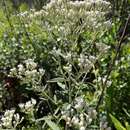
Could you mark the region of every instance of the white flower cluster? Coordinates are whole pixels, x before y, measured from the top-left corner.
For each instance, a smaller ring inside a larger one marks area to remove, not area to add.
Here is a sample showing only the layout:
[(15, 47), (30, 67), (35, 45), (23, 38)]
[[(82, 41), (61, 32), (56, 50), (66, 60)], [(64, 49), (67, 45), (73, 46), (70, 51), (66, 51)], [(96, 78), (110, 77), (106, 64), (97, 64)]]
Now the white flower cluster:
[(22, 117), (21, 119), (20, 116), (17, 112), (15, 115), (15, 110), (6, 110), (4, 114), (1, 119), (2, 122), (1, 122), (0, 126), (8, 129), (12, 128), (16, 128), (16, 126), (22, 122), (24, 118)]
[(84, 99), (81, 97), (77, 97), (72, 104), (69, 104), (62, 109), (64, 110), (60, 113), (62, 113), (62, 119), (66, 121), (66, 124), (70, 127), (72, 126), (79, 129), (80, 130), (87, 130), (85, 129), (89, 126), (87, 125), (91, 125), (91, 124), (94, 119), (96, 119), (97, 112), (96, 111), (96, 110), (91, 107), (88, 107), (88, 105), (86, 109), (85, 107), (86, 105)]
[[(104, 30), (106, 27), (110, 27), (111, 23), (109, 20), (107, 21), (106, 22), (105, 15), (109, 10), (110, 12), (110, 3), (104, 0), (86, 0), (82, 1), (60, 0), (51, 0), (50, 2), (39, 11), (31, 11), (29, 17), (29, 18), (33, 19), (31, 18), (43, 17), (41, 24), (45, 23), (45, 27), (49, 29), (47, 30), (56, 30), (65, 35), (67, 35), (71, 33), (71, 31), (78, 32), (82, 32), (83, 30), (87, 30), (88, 32), (88, 29), (95, 31), (100, 28)], [(50, 24), (48, 21), (54, 22), (55, 24), (50, 25)], [(82, 21), (82, 24), (79, 23)]]
[(71, 61), (72, 60), (72, 56), (71, 52), (68, 52), (65, 56), (66, 61)]
[(31, 59), (27, 59), (29, 60), (25, 60), (24, 64), (19, 64), (16, 68), (12, 68), (10, 71), (10, 72), (9, 76), (13, 76), (17, 77), (21, 80), (21, 84), (28, 83), (30, 84), (31, 83), (33, 88), (36, 89), (40, 87), (41, 79), (45, 72), (42, 68), (37, 69), (37, 64)]
[(101, 54), (103, 54), (107, 52), (108, 52), (108, 51), (110, 48), (111, 47), (103, 43), (96, 43), (96, 45), (95, 43), (96, 47)]
[(76, 99), (75, 97), (74, 103), (74, 107), (77, 111), (82, 110), (85, 106), (85, 102), (83, 98), (81, 97), (77, 97)]
[(28, 15), (28, 11), (24, 11), (26, 12), (22, 12), (18, 14), (17, 15), (17, 16), (21, 16), (24, 17)]
[(4, 114), (4, 115), (1, 120), (2, 120), (2, 126), (3, 126), (7, 128), (12, 128), (13, 126), (12, 127), (13, 123), (12, 125), (12, 119), (15, 112), (15, 110), (6, 110)]
[(89, 55), (91, 56), (87, 56), (83, 54), (81, 54), (79, 59), (78, 60), (79, 64), (77, 65), (79, 65), (81, 69), (85, 70), (87, 73), (94, 65), (94, 64), (96, 61), (97, 60), (96, 57)]
[(34, 111), (34, 107), (36, 104), (36, 100), (32, 98), (31, 101), (29, 101), (24, 104), (25, 103), (20, 103), (19, 106), (22, 112), (29, 113), (33, 112)]
[(67, 65), (62, 68), (65, 70), (65, 71), (70, 73), (72, 70), (72, 65), (68, 63)]
[(32, 70), (36, 69), (37, 65), (32, 59), (27, 59), (29, 60), (25, 60), (25, 63), (26, 67), (28, 70)]
[(107, 82), (106, 80), (106, 76), (102, 77), (104, 78), (100, 77), (97, 77), (97, 81), (99, 84), (100, 85), (104, 84), (106, 82), (107, 88), (108, 87), (110, 87), (112, 83), (112, 81), (108, 79)]
[(65, 115), (61, 117), (67, 122), (65, 123), (69, 126), (73, 126), (79, 128), (79, 130), (85, 130), (86, 128), (86, 124), (85, 117), (86, 119), (88, 118), (83, 115), (85, 114), (81, 114), (78, 116), (73, 116), (72, 118), (68, 117), (65, 116)]

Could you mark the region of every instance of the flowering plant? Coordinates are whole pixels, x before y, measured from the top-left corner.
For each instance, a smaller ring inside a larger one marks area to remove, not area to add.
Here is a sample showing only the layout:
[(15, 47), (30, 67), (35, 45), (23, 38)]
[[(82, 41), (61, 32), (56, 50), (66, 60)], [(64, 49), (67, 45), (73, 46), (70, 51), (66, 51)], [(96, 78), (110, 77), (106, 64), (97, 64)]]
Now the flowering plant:
[(7, 89), (3, 87), (6, 85), (2, 81), (1, 85), (6, 94), (8, 93), (11, 98), (12, 102), (16, 101), (14, 98), (17, 93), (17, 101), (13, 106), (16, 109), (5, 110), (1, 120), (1, 128), (29, 130), (27, 129), (49, 129), (49, 127), (54, 130), (58, 129), (86, 130), (86, 129), (93, 130), (97, 129), (104, 130), (111, 130), (107, 121), (107, 112), (105, 112), (105, 105), (104, 101), (101, 110), (98, 110), (98, 101), (102, 94), (102, 90), (104, 87), (110, 87), (112, 83), (109, 78), (101, 67), (102, 62), (108, 58), (108, 53), (111, 48), (107, 43), (106, 33), (112, 28), (111, 20), (106, 18), (107, 13), (111, 10), (111, 4), (104, 0), (86, 0), (82, 1), (60, 0), (52, 0), (40, 10), (31, 9), (28, 11), (17, 13), (17, 16), (11, 15), (11, 18), (15, 21), (15, 19), (22, 22), (14, 22), (14, 32), (9, 31), (6, 35), (2, 35), (3, 39), (0, 52), (4, 57), (0, 57), (2, 61), (1, 66), (8, 69), (6, 73), (6, 78), (14, 78), (18, 79), (18, 83)]

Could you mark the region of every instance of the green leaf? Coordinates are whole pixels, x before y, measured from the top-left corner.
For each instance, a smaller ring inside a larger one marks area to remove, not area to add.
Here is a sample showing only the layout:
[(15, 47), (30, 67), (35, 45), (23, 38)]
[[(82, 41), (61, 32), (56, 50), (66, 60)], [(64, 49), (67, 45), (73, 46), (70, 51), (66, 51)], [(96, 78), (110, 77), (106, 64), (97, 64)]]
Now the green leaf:
[(113, 122), (116, 129), (119, 130), (126, 130), (126, 128), (124, 128), (122, 124), (112, 115), (110, 113), (110, 116), (112, 120), (112, 122)]
[(59, 78), (56, 78), (46, 81), (50, 83), (53, 82), (51, 83), (56, 82), (62, 82), (66, 80), (63, 78), (57, 77)]
[(29, 8), (27, 4), (26, 3), (22, 3), (24, 4), (21, 4), (19, 8), (21, 12), (23, 12), (29, 10)]
[(124, 111), (129, 118), (130, 118), (130, 115), (124, 107), (123, 109)]
[(125, 124), (126, 128), (126, 130), (130, 130), (130, 126), (127, 121)]
[(48, 119), (45, 119), (45, 121), (52, 130), (60, 130), (60, 129), (57, 124)]
[(61, 87), (64, 91), (66, 87), (64, 86), (66, 85), (60, 82), (57, 82), (58, 86)]

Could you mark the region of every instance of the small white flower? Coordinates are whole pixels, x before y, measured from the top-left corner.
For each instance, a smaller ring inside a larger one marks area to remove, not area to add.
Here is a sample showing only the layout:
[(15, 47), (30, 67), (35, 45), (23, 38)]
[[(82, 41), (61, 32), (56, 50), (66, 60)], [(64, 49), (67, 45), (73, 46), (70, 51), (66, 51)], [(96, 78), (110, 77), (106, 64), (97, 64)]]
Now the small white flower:
[(67, 118), (67, 115), (62, 115), (62, 117), (66, 122)]
[(109, 128), (106, 128), (106, 130), (111, 130), (111, 127), (107, 127)]
[(24, 66), (21, 64), (19, 64), (18, 67), (18, 71), (23, 71), (24, 70)]
[(17, 69), (16, 68), (12, 68), (11, 70), (10, 68), (10, 75), (14, 75), (13, 76), (17, 75)]
[(66, 110), (69, 110), (71, 108), (71, 104), (69, 104), (68, 106), (67, 104)]
[(71, 122), (67, 121), (66, 124), (70, 126), (71, 126)]
[(65, 57), (66, 60), (71, 60), (72, 55), (70, 54), (72, 53), (68, 53)]
[(70, 122), (71, 120), (71, 118), (69, 117), (67, 117), (67, 122)]
[(75, 125), (79, 125), (79, 118), (74, 116), (72, 119), (72, 123)]
[(109, 20), (105, 22), (104, 21), (104, 26), (108, 28), (111, 28), (112, 26), (112, 24), (110, 20)]
[(74, 111), (74, 109), (69, 110), (71, 111), (72, 114)]
[(72, 71), (72, 65), (70, 64), (67, 66), (65, 66), (63, 67), (65, 71), (70, 72)]
[(31, 101), (34, 106), (36, 104), (36, 100), (32, 98)]
[(12, 116), (14, 114), (15, 110), (6, 110), (4, 116), (7, 116), (11, 115)]
[(15, 110), (6, 110), (2, 118), (1, 117), (2, 124), (4, 127), (9, 128), (13, 128), (12, 123), (12, 119), (15, 112)]
[(96, 43), (96, 47), (99, 51), (101, 53), (106, 53), (110, 48), (111, 47), (107, 45), (102, 43)]
[(58, 43), (60, 40), (61, 42), (61, 38), (57, 38)]
[(40, 68), (39, 71), (40, 74), (44, 75), (45, 71), (44, 69)]
[(80, 114), (80, 120), (83, 121), (84, 121), (84, 115), (82, 114)]
[(29, 111), (33, 108), (33, 103), (32, 105), (31, 101), (27, 101), (29, 102), (26, 102), (25, 107), (25, 109)]
[(80, 130), (85, 130), (85, 127), (82, 126), (81, 128), (80, 126)]
[(77, 97), (75, 100), (75, 104), (74, 108), (77, 110), (81, 110), (84, 106), (84, 101), (82, 97)]
[(16, 40), (15, 36), (14, 38), (13, 36), (12, 41), (15, 42)]
[(92, 118), (89, 118), (88, 120), (88, 124), (91, 124), (92, 122)]
[(80, 127), (84, 126), (84, 121), (80, 121), (79, 124)]
[(16, 121), (19, 121), (20, 120), (20, 116), (17, 112), (17, 114), (14, 114), (14, 117)]
[(96, 58), (95, 56), (89, 56), (89, 60), (93, 63), (95, 63), (97, 59)]
[(112, 83), (112, 81), (107, 81), (107, 87), (110, 87)]
[(34, 59), (29, 59), (25, 61), (26, 67), (28, 69), (32, 70), (36, 68), (37, 66), (37, 64), (32, 60)]

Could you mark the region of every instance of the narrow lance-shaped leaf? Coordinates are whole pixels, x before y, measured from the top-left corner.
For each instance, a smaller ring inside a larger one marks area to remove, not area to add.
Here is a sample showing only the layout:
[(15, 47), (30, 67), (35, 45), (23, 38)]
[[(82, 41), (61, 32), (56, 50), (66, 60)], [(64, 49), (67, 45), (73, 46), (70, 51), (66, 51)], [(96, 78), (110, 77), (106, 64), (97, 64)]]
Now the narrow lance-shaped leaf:
[(110, 113), (110, 116), (112, 120), (112, 122), (113, 122), (116, 129), (119, 130), (126, 130), (122, 124), (112, 115)]
[(45, 121), (52, 130), (60, 130), (60, 129), (57, 124), (48, 119), (45, 119)]

